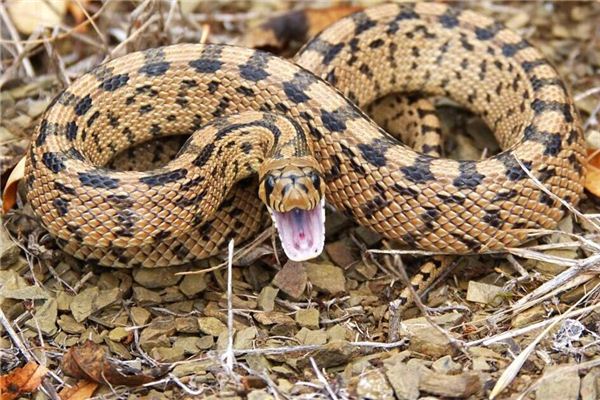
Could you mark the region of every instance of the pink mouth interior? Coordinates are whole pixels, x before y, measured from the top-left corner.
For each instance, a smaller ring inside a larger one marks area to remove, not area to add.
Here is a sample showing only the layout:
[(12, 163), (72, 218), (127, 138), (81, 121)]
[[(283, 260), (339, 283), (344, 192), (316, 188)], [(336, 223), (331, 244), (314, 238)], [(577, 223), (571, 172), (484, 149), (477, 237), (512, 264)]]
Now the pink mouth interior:
[(288, 258), (294, 261), (304, 261), (316, 257), (322, 252), (324, 244), (324, 204), (320, 205), (309, 211), (297, 209), (287, 212), (273, 212), (273, 218), (275, 222), (283, 248)]

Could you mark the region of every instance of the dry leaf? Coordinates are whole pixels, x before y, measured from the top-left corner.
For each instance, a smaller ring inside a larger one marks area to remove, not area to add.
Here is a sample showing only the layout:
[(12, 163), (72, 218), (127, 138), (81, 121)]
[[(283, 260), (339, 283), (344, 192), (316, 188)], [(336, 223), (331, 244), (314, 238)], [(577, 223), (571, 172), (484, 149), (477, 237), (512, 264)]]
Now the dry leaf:
[(48, 370), (47, 368), (32, 361), (22, 367), (14, 370), (6, 375), (0, 376), (0, 400), (7, 400), (14, 399), (26, 393), (30, 393), (36, 390), (40, 385)]
[(166, 371), (160, 370), (154, 375), (146, 375), (137, 370), (131, 371), (126, 371), (132, 373), (127, 375), (118, 370), (116, 365), (107, 359), (106, 354), (103, 348), (93, 342), (88, 340), (83, 345), (70, 348), (63, 358), (61, 366), (66, 375), (103, 384), (133, 386), (138, 386), (155, 380), (158, 376), (163, 375)]
[(71, 387), (66, 387), (60, 391), (59, 395), (62, 400), (85, 400), (91, 398), (99, 385), (98, 383), (85, 380), (79, 380), (77, 384)]
[(7, 9), (16, 28), (23, 34), (29, 35), (41, 27), (53, 27), (60, 24), (66, 12), (67, 0), (46, 0), (33, 3), (29, 1), (12, 1), (7, 3)]
[(17, 164), (11, 173), (6, 182), (2, 195), (2, 203), (3, 213), (7, 212), (15, 205), (16, 201), (18, 182), (24, 177), (25, 169), (25, 157), (23, 157)]
[(314, 36), (326, 27), (338, 20), (350, 14), (361, 10), (361, 7), (353, 6), (335, 6), (326, 8), (297, 10), (286, 12), (260, 22), (258, 26), (249, 29), (242, 40), (242, 45), (246, 47), (261, 48), (283, 49), (292, 41), (304, 42), (309, 38)]
[[(67, 9), (72, 16), (75, 21), (76, 25), (79, 25), (87, 19), (83, 8), (88, 4), (90, 0), (78, 0), (74, 1), (69, 1), (67, 5)], [(87, 29), (87, 25), (78, 26), (76, 30), (78, 32), (85, 32)]]
[(585, 187), (588, 190), (593, 194), (598, 197), (600, 197), (600, 150), (596, 149), (589, 149), (588, 152), (589, 157), (588, 162), (588, 169), (586, 178)]

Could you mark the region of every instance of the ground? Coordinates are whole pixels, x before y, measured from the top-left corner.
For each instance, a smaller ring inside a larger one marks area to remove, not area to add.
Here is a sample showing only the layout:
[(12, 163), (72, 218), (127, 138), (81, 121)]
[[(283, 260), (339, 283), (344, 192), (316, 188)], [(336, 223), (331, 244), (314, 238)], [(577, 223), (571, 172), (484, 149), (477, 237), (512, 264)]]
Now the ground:
[[(18, 203), (2, 217), (0, 253), (0, 353), (1, 399), (21, 396), (60, 398), (174, 398), (204, 396), (227, 398), (364, 398), (431, 399), (440, 398), (557, 399), (600, 399), (600, 202), (592, 181), (576, 210), (560, 222), (557, 231), (534, 238), (521, 248), (503, 254), (444, 258), (450, 267), (423, 297), (423, 303), (404, 310), (397, 301), (404, 287), (403, 270), (410, 275), (428, 260), (427, 256), (381, 238), (336, 213), (328, 213), (326, 251), (319, 259), (303, 263), (287, 262), (273, 242), (270, 228), (241, 250), (232, 267), (222, 258), (213, 258), (193, 266), (147, 270), (118, 270), (89, 266), (61, 253), (52, 239), (38, 226), (21, 192), (7, 196)], [(75, 78), (103, 60), (137, 50), (178, 42), (234, 43), (263, 48), (290, 57), (308, 36), (363, 4), (258, 1), (227, 4), (195, 1), (128, 1), (53, 0), (54, 12), (40, 0), (22, 1), (20, 11), (15, 0), (0, 3), (2, 46), (0, 153), (3, 183), (25, 152), (39, 118), (53, 96)], [(460, 4), (502, 21), (534, 43), (554, 63), (570, 89), (581, 116), (589, 149), (600, 148), (600, 3), (552, 3), (484, 2)], [(443, 120), (447, 154), (451, 157), (476, 159), (498, 147), (478, 119), (443, 100), (437, 105)], [(284, 23), (273, 22), (274, 13), (318, 7), (303, 13), (288, 14)], [(54, 22), (54, 28), (37, 29), (39, 21)], [(270, 28), (287, 27), (285, 40)], [(402, 249), (391, 256), (375, 251)]]

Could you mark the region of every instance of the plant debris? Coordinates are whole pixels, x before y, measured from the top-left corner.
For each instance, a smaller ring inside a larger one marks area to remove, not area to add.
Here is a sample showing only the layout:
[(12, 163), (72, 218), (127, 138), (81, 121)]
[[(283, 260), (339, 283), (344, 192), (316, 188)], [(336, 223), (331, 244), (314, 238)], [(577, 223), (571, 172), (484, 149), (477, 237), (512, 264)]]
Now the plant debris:
[[(15, 1), (0, 4), (3, 67), (0, 77), (0, 154), (5, 212), (0, 229), (0, 391), (1, 400), (29, 395), (66, 399), (101, 398), (331, 398), (432, 399), (436, 398), (495, 399), (570, 399), (593, 400), (600, 396), (600, 2), (466, 3), (462, 5), (499, 20), (535, 44), (557, 68), (570, 89), (582, 121), (588, 146), (589, 162), (585, 197), (553, 232), (533, 232), (530, 243), (502, 254), (431, 258), (429, 254), (404, 247), (360, 227), (340, 213), (327, 210), (325, 252), (312, 262), (287, 262), (268, 229), (245, 246), (235, 245), (232, 264), (217, 256), (186, 267), (124, 270), (93, 267), (64, 254), (34, 219), (30, 205), (24, 201), (24, 185), (17, 185), (23, 173), (19, 164), (43, 112), (52, 99), (74, 79), (103, 61), (134, 51), (180, 42), (234, 43), (264, 48), (290, 58), (308, 38), (339, 18), (370, 2), (251, 2), (42, 0), (34, 7)], [(436, 107), (441, 120), (446, 155), (452, 158), (478, 159), (500, 151), (494, 137), (480, 119), (442, 98)], [(449, 267), (416, 302), (406, 302), (405, 275), (410, 277), (440, 261)], [(178, 147), (165, 141), (154, 145)]]

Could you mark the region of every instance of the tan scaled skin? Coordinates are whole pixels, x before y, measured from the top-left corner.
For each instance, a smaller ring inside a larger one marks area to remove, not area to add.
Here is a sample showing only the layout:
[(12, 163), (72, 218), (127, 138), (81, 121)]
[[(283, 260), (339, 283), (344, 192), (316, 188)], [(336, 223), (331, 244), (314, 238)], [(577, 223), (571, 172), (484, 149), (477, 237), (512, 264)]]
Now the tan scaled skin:
[[(327, 201), (368, 228), (417, 248), (450, 253), (474, 253), (504, 249), (524, 242), (530, 229), (552, 229), (565, 213), (559, 202), (540, 189), (521, 168), (519, 161), (553, 194), (575, 204), (582, 194), (585, 169), (582, 131), (573, 102), (553, 67), (526, 40), (487, 17), (434, 3), (380, 5), (340, 20), (307, 44), (292, 63), (265, 53), (227, 46), (182, 44), (131, 54), (106, 63), (83, 76), (58, 96), (45, 114), (27, 161), (28, 199), (44, 225), (67, 252), (100, 265), (154, 267), (187, 263), (216, 253), (230, 238), (239, 243), (254, 235), (263, 225), (255, 175), (263, 161), (276, 157), (276, 138), (292, 132), (293, 149), (307, 148), (323, 176)], [(505, 151), (484, 161), (462, 161), (434, 158), (399, 144), (357, 108), (396, 91), (449, 97), (480, 115), (492, 129)], [(117, 152), (153, 138), (196, 132), (183, 154), (160, 170), (142, 172), (114, 172), (102, 168)]]

